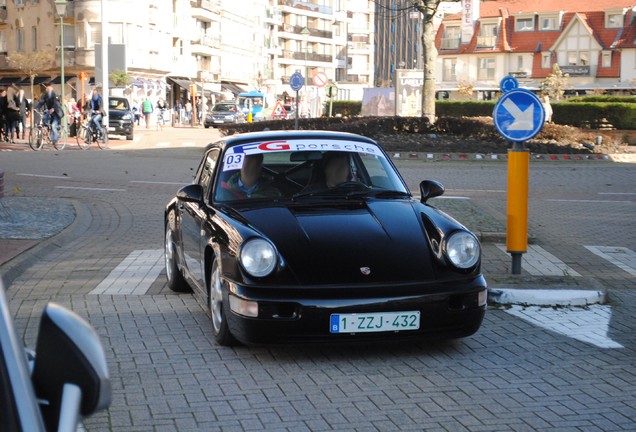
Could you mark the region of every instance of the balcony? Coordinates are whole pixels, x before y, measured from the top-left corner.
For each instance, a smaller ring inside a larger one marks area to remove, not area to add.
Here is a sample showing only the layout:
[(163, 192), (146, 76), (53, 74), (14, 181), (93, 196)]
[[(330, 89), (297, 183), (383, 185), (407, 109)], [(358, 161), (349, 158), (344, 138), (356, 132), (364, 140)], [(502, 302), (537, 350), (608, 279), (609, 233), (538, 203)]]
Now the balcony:
[(210, 56), (220, 49), (221, 44), (220, 37), (211, 37), (206, 35), (202, 35), (191, 43), (191, 50), (192, 54), (196, 55), (198, 54), (206, 56)]
[(221, 8), (212, 6), (212, 2), (208, 0), (207, 1), (199, 0), (197, 6), (191, 7), (191, 15), (193, 18), (208, 22), (217, 21), (221, 20)]
[(334, 56), (321, 54), (300, 52), (288, 50), (283, 50), (282, 55), (283, 59), (290, 59), (303, 61), (308, 60), (306, 61), (321, 62), (327, 62), (331, 63)]
[(308, 1), (294, 0), (278, 0), (278, 5), (282, 6), (286, 6), (298, 9), (330, 15), (333, 15), (333, 8)]
[[(308, 28), (309, 32), (310, 32), (309, 36), (331, 39), (333, 38), (333, 32), (331, 31), (320, 30), (312, 28)], [(302, 30), (306, 27), (302, 26), (296, 26), (289, 24), (283, 24), (283, 32), (292, 33), (292, 34), (301, 35)]]
[(202, 9), (216, 13), (220, 13), (222, 11), (221, 0), (198, 0), (194, 1), (190, 1), (193, 8), (198, 8)]
[(497, 36), (478, 36), (477, 39), (477, 43), (476, 48), (493, 48), (496, 46), (497, 40)]
[(445, 50), (455, 50), (459, 48), (460, 44), (460, 36), (453, 36), (451, 37), (443, 37), (441, 41), (440, 49)]

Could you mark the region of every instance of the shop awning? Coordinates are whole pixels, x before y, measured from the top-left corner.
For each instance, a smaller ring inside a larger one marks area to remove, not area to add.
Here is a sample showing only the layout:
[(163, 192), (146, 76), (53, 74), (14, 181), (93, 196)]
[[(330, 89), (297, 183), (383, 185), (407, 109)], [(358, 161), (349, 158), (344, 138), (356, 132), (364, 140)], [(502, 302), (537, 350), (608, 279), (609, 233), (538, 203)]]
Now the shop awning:
[(248, 91), (235, 84), (229, 83), (221, 83), (221, 88), (226, 91), (230, 92), (236, 95), (240, 93), (242, 93)]
[(176, 84), (181, 87), (185, 90), (189, 91), (190, 90), (190, 86), (191, 84), (195, 84), (194, 82), (188, 79), (184, 78), (170, 77), (166, 77), (167, 79), (168, 80)]

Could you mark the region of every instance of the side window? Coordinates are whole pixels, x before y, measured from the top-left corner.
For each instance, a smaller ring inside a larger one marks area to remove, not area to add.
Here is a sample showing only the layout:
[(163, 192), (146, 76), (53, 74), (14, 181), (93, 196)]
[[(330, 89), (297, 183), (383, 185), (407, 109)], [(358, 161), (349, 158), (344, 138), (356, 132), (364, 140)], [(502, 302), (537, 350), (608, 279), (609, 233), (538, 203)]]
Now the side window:
[(209, 194), (219, 154), (219, 149), (214, 149), (209, 151), (203, 163), (198, 183), (202, 186), (205, 197), (209, 196)]

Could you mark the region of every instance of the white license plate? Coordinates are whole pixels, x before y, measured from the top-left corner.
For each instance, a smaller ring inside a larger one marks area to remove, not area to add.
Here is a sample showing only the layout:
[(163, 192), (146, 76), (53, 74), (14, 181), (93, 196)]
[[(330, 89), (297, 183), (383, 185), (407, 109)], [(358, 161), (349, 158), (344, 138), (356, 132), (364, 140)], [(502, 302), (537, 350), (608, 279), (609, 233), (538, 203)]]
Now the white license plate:
[(214, 120), (214, 123), (224, 123), (224, 121), (222, 120)]
[(108, 131), (109, 131), (111, 132), (116, 130), (116, 128), (114, 127), (108, 127)]
[(372, 313), (350, 314), (332, 314), (330, 318), (330, 333), (351, 333), (374, 332), (399, 331), (416, 330), (420, 328), (420, 311), (404, 311), (402, 312), (384, 312)]

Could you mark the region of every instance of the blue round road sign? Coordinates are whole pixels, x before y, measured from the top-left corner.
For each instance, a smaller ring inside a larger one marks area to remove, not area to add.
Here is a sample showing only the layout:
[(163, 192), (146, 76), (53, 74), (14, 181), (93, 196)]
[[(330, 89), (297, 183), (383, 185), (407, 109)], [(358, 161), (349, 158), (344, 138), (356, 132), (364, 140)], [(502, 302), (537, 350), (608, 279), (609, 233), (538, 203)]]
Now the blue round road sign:
[(293, 91), (298, 91), (303, 87), (304, 83), (304, 78), (301, 74), (300, 72), (294, 72), (290, 78), (289, 83)]
[(496, 130), (505, 138), (511, 141), (520, 142), (530, 139), (537, 135), (541, 130), (545, 121), (545, 111), (541, 102), (535, 94), (525, 89), (517, 89), (504, 93), (495, 106), (493, 112), (493, 119)]
[(518, 82), (516, 78), (510, 75), (508, 75), (503, 78), (500, 82), (500, 88), (503, 93), (505, 93), (512, 90), (517, 89), (519, 86)]

